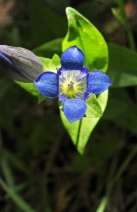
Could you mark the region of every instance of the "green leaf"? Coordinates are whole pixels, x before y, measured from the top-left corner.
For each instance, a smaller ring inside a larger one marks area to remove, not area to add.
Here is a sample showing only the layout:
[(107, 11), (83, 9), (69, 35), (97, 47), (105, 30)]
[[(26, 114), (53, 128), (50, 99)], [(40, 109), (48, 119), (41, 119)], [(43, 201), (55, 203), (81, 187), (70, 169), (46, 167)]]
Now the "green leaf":
[(39, 93), (34, 84), (35, 83), (27, 83), (15, 81), (18, 85), (24, 89), (32, 95), (36, 97), (40, 96), (39, 95)]
[(119, 14), (115, 8), (112, 8), (112, 12), (113, 14), (120, 23), (126, 28), (126, 24), (124, 18)]
[(102, 35), (101, 34), (92, 23), (91, 23), (83, 16), (75, 10), (69, 7), (66, 10), (68, 21), (68, 32), (64, 40), (63, 41), (63, 51), (66, 49), (71, 46), (76, 45), (84, 52), (85, 58), (85, 65), (89, 67), (89, 71), (98, 70), (106, 71), (108, 66), (108, 52), (107, 45)]
[(60, 60), (59, 56), (55, 54), (52, 58), (49, 64), (49, 70), (57, 72), (57, 68), (61, 67), (60, 66)]
[(128, 86), (137, 85), (137, 53), (133, 52), (133, 51), (128, 49), (124, 47), (118, 46), (119, 45), (109, 43), (108, 45), (109, 51), (109, 61), (108, 74), (110, 77), (112, 81), (112, 86), (115, 87), (123, 87)]
[(41, 61), (44, 67), (43, 66), (43, 71), (50, 69), (49, 68), (49, 66), (51, 59), (42, 57), (39, 57), (39, 58)]
[(33, 52), (37, 55), (42, 57), (46, 57), (51, 58), (55, 53), (60, 56), (62, 52), (62, 42), (63, 38), (57, 38), (59, 39), (55, 39), (40, 46), (33, 50)]
[(97, 100), (95, 95), (93, 94), (91, 94), (89, 98), (86, 100), (87, 108), (86, 113), (86, 117), (91, 118), (98, 118), (102, 116), (102, 110)]
[(52, 59), (40, 57), (39, 58), (43, 64), (44, 66), (43, 70), (46, 71), (56, 71), (58, 67), (59, 69), (60, 65), (60, 59), (58, 55), (56, 54), (54, 54), (52, 58)]
[[(68, 121), (64, 114), (62, 110), (60, 110), (60, 113), (62, 121), (70, 136), (74, 144), (79, 152), (80, 153), (82, 154), (84, 151), (84, 147), (85, 149), (86, 144), (91, 133), (98, 122), (100, 118), (87, 118), (83, 117), (81, 120), (71, 123)], [(108, 95), (108, 91), (105, 91), (97, 97), (98, 102), (102, 109), (102, 111), (104, 111), (107, 103)]]

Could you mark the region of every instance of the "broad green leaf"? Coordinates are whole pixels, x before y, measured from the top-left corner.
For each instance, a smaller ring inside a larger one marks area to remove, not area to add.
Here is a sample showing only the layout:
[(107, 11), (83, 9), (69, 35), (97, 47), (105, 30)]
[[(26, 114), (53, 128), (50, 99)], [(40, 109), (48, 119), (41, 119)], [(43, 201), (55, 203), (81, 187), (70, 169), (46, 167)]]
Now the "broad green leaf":
[(101, 34), (92, 23), (91, 23), (83, 16), (75, 10), (69, 7), (66, 10), (68, 21), (68, 32), (64, 40), (63, 41), (63, 51), (69, 47), (75, 45), (79, 47), (84, 53), (85, 57), (85, 65), (89, 67), (89, 71), (98, 70), (106, 71), (108, 66), (108, 51), (106, 43), (102, 35)]
[(112, 81), (112, 86), (115, 87), (123, 87), (128, 86), (137, 85), (137, 53), (133, 52), (133, 51), (128, 49), (124, 47), (119, 46), (115, 44), (110, 44), (109, 42), (108, 46), (109, 50), (109, 63), (108, 72), (107, 72), (110, 77)]
[(97, 100), (95, 95), (93, 94), (90, 95), (90, 96), (86, 101), (87, 106), (86, 115), (87, 118), (98, 118), (102, 116), (102, 110)]
[(53, 40), (46, 43), (40, 46), (33, 50), (33, 52), (37, 55), (42, 57), (46, 57), (50, 58), (55, 54), (59, 55), (60, 56), (62, 52), (62, 42), (63, 38), (60, 38)]
[(126, 28), (126, 24), (124, 18), (119, 14), (115, 8), (112, 8), (112, 12), (113, 14), (120, 23)]
[[(62, 110), (60, 110), (60, 113), (62, 121), (72, 140), (78, 151), (82, 154), (84, 151), (84, 147), (85, 149), (86, 144), (91, 133), (98, 122), (100, 118), (87, 118), (83, 117), (81, 120), (71, 123), (68, 121), (64, 114)], [(102, 109), (102, 111), (104, 111), (107, 103), (108, 95), (108, 91), (105, 91), (97, 97), (98, 102)]]

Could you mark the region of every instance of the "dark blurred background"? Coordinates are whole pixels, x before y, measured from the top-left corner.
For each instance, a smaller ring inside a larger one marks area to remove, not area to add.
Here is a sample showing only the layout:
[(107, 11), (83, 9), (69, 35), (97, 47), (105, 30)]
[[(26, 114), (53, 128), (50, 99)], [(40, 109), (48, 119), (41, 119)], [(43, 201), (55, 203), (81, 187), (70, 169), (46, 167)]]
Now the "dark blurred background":
[[(119, 172), (119, 174), (116, 181), (111, 191), (105, 212), (137, 212), (137, 157), (135, 153), (132, 157), (132, 153), (136, 147), (137, 141), (137, 92), (136, 87), (116, 88), (111, 87), (110, 92), (108, 105), (105, 113), (91, 135), (83, 155), (79, 155), (70, 138), (63, 126), (60, 119), (57, 100), (51, 100), (45, 101), (38, 105), (37, 99), (18, 86), (2, 72), (0, 72), (0, 180), (0, 212), (16, 212), (27, 211), (17, 204), (18, 200), (16, 193), (27, 204), (31, 205), (34, 211), (41, 212), (95, 212), (97, 209), (110, 184)], [(126, 32), (113, 15), (110, 8), (115, 8), (119, 11), (115, 0), (57, 0), (0, 0), (0, 41), (1, 45), (19, 46), (24, 47), (32, 51), (40, 45), (57, 38), (62, 38), (66, 35), (67, 29), (67, 19), (65, 13), (65, 8), (69, 6), (76, 9), (86, 17), (100, 30), (107, 42), (117, 43), (118, 45), (128, 47), (128, 41)], [(125, 1), (125, 9), (136, 43), (137, 41), (137, 4), (136, 0)], [(126, 108), (129, 100), (125, 98), (124, 105), (119, 99), (119, 105), (115, 99), (124, 91), (132, 103)], [(120, 173), (119, 170), (124, 163), (125, 168)], [(9, 194), (10, 188), (15, 192)], [(129, 118), (129, 110), (133, 116)], [(48, 58), (48, 54), (43, 56)], [(4, 187), (5, 183), (8, 187)], [(125, 112), (123, 116), (123, 109)]]

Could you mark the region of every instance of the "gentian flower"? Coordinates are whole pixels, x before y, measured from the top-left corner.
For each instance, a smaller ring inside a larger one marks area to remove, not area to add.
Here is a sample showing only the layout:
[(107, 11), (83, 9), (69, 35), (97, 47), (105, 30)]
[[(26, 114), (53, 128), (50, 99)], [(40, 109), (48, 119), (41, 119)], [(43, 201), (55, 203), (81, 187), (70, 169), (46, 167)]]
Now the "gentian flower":
[(63, 52), (61, 56), (61, 68), (57, 68), (57, 73), (50, 71), (43, 72), (36, 77), (34, 83), (38, 91), (44, 96), (49, 98), (58, 97), (59, 101), (63, 103), (63, 110), (66, 117), (70, 122), (74, 122), (80, 119), (84, 116), (87, 107), (85, 100), (89, 98), (89, 93), (95, 94), (99, 94), (103, 92), (111, 85), (111, 81), (109, 77), (103, 72), (98, 70), (97, 71), (89, 72), (87, 67), (83, 67), (84, 61), (84, 55), (82, 51), (76, 46), (72, 46)]

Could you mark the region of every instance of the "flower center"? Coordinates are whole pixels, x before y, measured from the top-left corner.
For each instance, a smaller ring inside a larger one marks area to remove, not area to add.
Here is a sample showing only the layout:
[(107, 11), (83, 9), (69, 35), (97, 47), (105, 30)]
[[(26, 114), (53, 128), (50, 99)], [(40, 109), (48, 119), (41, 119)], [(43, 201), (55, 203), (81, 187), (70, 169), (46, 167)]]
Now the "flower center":
[(83, 73), (79, 70), (73, 70), (69, 71), (62, 71), (60, 76), (59, 77), (59, 96), (65, 98), (69, 99), (71, 98), (84, 99), (84, 95), (86, 91), (87, 87), (87, 74), (85, 73)]

